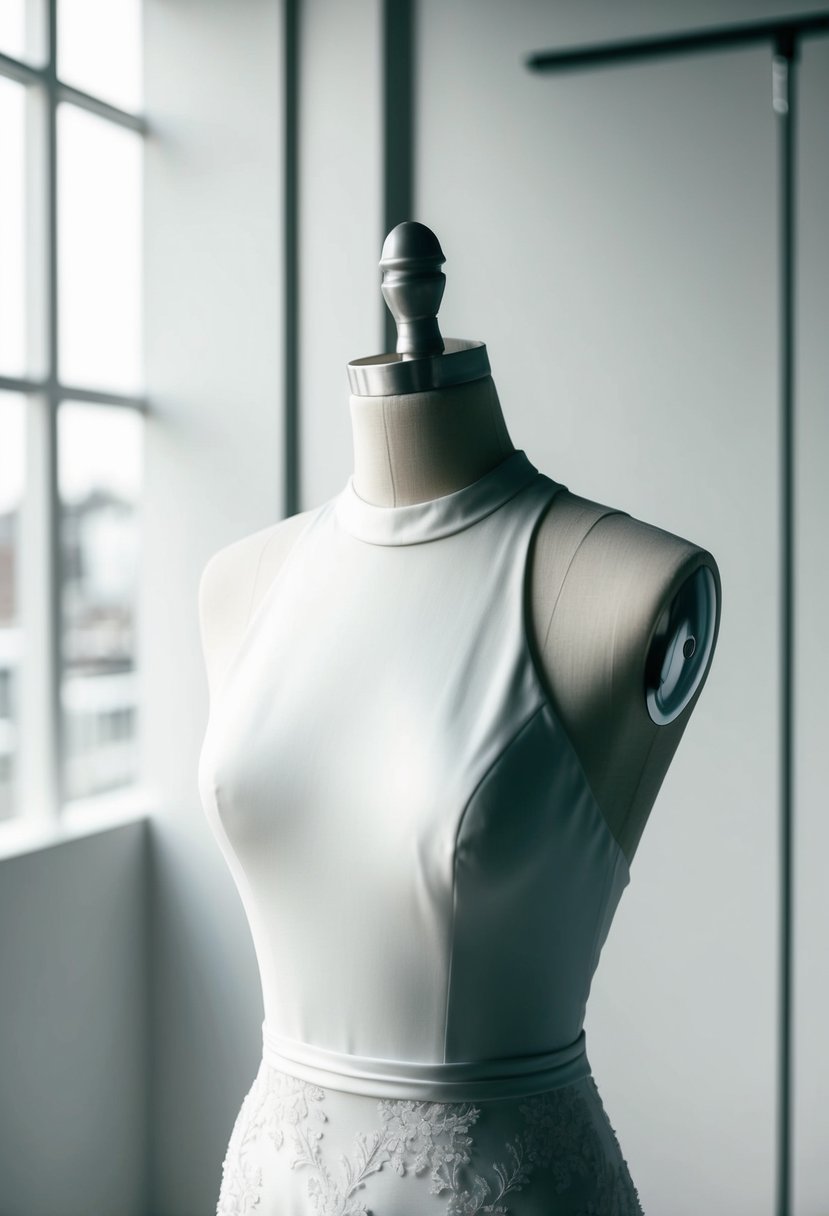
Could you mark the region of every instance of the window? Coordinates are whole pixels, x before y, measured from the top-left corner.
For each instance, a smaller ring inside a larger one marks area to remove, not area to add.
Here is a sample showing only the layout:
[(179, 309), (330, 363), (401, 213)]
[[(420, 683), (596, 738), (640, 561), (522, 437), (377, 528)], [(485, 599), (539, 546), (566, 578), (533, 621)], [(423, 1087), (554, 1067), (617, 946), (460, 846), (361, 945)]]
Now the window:
[(0, 0), (0, 422), (0, 818), (56, 816), (65, 803), (131, 785), (137, 780), (136, 610), (140, 541), (143, 421), (140, 253), (142, 148), (146, 125), (141, 113), (140, 0)]

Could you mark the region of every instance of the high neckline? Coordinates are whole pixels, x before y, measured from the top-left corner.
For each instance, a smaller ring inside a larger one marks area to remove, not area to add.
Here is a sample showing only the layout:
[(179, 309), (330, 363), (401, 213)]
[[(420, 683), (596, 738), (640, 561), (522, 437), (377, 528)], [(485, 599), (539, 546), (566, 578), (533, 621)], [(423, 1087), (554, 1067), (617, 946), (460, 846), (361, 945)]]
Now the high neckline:
[(402, 506), (386, 506), (369, 503), (358, 495), (354, 487), (352, 474), (334, 502), (338, 521), (344, 530), (360, 540), (379, 545), (407, 545), (437, 539), (463, 530), (486, 516), (511, 499), (539, 474), (522, 449), (517, 449), (477, 480), (457, 490), (436, 498)]

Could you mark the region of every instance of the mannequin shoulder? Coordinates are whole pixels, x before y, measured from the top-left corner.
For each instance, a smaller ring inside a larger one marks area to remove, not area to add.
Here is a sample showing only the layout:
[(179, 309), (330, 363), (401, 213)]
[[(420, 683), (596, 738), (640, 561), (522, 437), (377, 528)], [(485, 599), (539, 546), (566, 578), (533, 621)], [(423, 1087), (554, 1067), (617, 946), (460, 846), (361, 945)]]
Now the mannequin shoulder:
[(198, 590), (198, 610), (202, 645), (211, 688), (234, 655), (257, 604), (288, 554), (299, 533), (313, 513), (313, 509), (289, 517), (230, 543), (214, 553), (208, 560), (201, 573)]
[(709, 570), (717, 602), (721, 595), (721, 579), (718, 564), (710, 550), (691, 540), (619, 510), (603, 507), (604, 512), (585, 539), (585, 556), (599, 561), (611, 571), (622, 592), (629, 587), (631, 597), (636, 598), (637, 588), (642, 596), (652, 596), (654, 613), (661, 611), (673, 601), (682, 588), (695, 578), (702, 566)]
[[(537, 561), (548, 568), (554, 564), (557, 554), (571, 565), (578, 563), (588, 577), (592, 569), (608, 591), (623, 593), (629, 587), (631, 595), (649, 594), (654, 597), (654, 611), (703, 565), (710, 568), (719, 598), (721, 582), (716, 560), (710, 551), (690, 540), (633, 516), (624, 509), (597, 502), (563, 489), (554, 499), (539, 528), (536, 546)], [(569, 536), (570, 544), (560, 543)]]
[(709, 549), (633, 516), (623, 510), (577, 496), (567, 490), (556, 495), (555, 505), (541, 522), (533, 574), (533, 594), (552, 645), (556, 637), (568, 653), (579, 655), (585, 669), (612, 674), (613, 686), (622, 687), (626, 670), (639, 681), (644, 674), (650, 717), (660, 725), (672, 720), (689, 705), (705, 677), (718, 635), (721, 611), (721, 582), (718, 564)]

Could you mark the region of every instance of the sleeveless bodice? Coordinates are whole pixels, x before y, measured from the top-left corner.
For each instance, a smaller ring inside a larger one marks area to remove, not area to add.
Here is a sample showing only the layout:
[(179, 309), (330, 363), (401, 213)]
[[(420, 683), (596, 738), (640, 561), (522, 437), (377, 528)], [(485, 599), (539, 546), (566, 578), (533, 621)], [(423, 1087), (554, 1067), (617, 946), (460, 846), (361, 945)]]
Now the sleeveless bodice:
[(412, 1103), (516, 1100), (578, 1082), (589, 1075), (583, 1025), (592, 976), (630, 870), (609, 829), (539, 673), (528, 625), (528, 551), (539, 520), (563, 486), (542, 475), (519, 449), (474, 483), (432, 501), (397, 507), (370, 505), (357, 495), (351, 477), (341, 492), (313, 511), (248, 623), (239, 650), (213, 702), (198, 767), (203, 806), (240, 892), (255, 944), (264, 997), (263, 1059), (289, 1083)]
[[(202, 769), (204, 803), (236, 876), (252, 929), (263, 981), (266, 1024), (272, 1046), (347, 1067), (349, 1056), (435, 1065), (541, 1057), (579, 1041), (590, 982), (616, 905), (629, 876), (625, 858), (600, 813), (574, 749), (540, 681), (527, 626), (526, 557), (532, 531), (560, 485), (535, 470), (523, 451), (516, 451), (477, 482), (436, 500), (402, 507), (378, 507), (358, 498), (350, 478), (344, 492), (314, 512), (254, 614), (210, 720)], [(401, 1077), (396, 1093), (426, 1093)]]

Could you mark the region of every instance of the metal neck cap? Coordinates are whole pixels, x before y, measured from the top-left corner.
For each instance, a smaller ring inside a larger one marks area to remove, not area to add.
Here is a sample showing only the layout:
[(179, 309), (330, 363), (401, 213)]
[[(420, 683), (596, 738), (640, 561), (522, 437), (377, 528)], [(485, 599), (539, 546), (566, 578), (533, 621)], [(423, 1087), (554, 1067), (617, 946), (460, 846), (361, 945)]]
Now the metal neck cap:
[(491, 370), (484, 343), (460, 339), (443, 339), (436, 319), (445, 286), (445, 276), (441, 270), (445, 257), (435, 234), (424, 225), (409, 220), (393, 228), (384, 242), (380, 264), (383, 274), (381, 287), (385, 301), (396, 321), (398, 336), (396, 352), (376, 355), (350, 361), (347, 366), (351, 393), (360, 396), (379, 396), (420, 392), (481, 379), (489, 375)]

